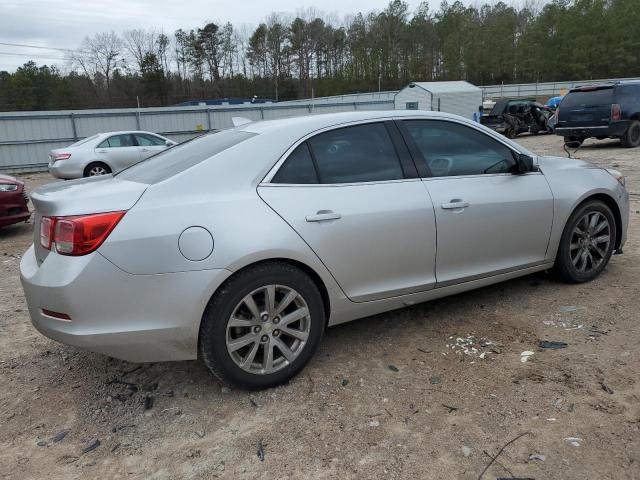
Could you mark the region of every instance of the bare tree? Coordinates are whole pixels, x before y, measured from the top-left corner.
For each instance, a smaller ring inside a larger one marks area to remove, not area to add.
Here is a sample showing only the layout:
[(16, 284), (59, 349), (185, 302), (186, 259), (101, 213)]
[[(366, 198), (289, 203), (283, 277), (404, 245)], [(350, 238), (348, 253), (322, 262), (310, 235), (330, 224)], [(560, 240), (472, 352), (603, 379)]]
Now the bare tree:
[[(123, 46), (122, 41), (113, 31), (108, 33), (99, 33), (92, 37), (86, 37), (83, 42), (79, 50), (71, 52), (70, 59), (73, 66), (78, 67), (94, 82), (94, 86), (104, 80), (108, 98), (111, 99), (110, 87), (112, 76), (119, 63), (119, 58), (122, 52)], [(120, 60), (121, 64), (124, 64), (124, 60)]]
[(138, 69), (138, 73), (142, 73), (142, 65), (147, 54), (156, 53), (157, 41), (158, 36), (154, 30), (135, 29), (124, 31), (123, 36), (123, 47), (128, 54), (130, 59), (134, 61)]

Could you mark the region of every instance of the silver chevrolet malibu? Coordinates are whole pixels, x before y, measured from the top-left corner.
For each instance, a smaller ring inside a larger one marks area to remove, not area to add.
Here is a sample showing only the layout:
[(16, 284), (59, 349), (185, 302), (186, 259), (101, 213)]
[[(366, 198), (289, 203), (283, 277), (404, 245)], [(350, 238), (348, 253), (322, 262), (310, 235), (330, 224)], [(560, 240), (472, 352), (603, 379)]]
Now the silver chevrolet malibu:
[(130, 361), (202, 360), (222, 382), (244, 388), (265, 388), (286, 381), (302, 369), (318, 347), (325, 327), (549, 269), (562, 281), (576, 283), (592, 280), (604, 270), (613, 252), (621, 252), (627, 233), (629, 204), (622, 174), (576, 159), (540, 157), (477, 123), (449, 114), (409, 111), (370, 112), (320, 115), (254, 123), (199, 137), (141, 162), (117, 174), (41, 186), (32, 195), (36, 218), (35, 242), (21, 260), (21, 277), (33, 323), (41, 333), (55, 340)]

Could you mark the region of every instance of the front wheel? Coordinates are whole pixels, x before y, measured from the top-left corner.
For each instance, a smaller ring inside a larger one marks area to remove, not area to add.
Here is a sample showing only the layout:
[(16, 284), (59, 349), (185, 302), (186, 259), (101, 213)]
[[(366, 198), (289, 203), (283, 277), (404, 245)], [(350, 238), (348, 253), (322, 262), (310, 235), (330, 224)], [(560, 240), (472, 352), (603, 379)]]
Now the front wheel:
[(577, 208), (568, 220), (562, 235), (554, 267), (554, 271), (561, 280), (570, 283), (580, 283), (592, 280), (598, 276), (606, 266), (610, 259), (616, 242), (616, 227), (614, 215), (609, 207), (601, 201), (596, 200), (585, 203)]
[(311, 358), (319, 345), (325, 326), (325, 315), (323, 301), (317, 287), (310, 277), (296, 267), (283, 263), (270, 262), (247, 269), (234, 276), (213, 296), (204, 313), (199, 338), (199, 352), (206, 366), (223, 384), (248, 389), (268, 388), (283, 383), (297, 374)]

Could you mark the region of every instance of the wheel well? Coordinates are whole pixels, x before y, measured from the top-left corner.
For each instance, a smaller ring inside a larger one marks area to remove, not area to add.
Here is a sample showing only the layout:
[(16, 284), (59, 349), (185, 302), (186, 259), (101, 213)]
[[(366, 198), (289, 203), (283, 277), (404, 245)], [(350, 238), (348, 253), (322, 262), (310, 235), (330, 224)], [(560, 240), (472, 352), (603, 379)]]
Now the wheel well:
[(330, 315), (330, 301), (327, 289), (320, 276), (309, 266), (301, 262), (286, 258), (272, 258), (249, 264), (234, 272), (218, 289), (220, 289), (232, 278), (239, 273), (253, 267), (267, 263), (285, 263), (300, 269), (310, 277), (318, 289), (321, 295), (325, 312), (325, 322), (327, 325)]
[(576, 208), (588, 201), (595, 200), (599, 200), (606, 204), (611, 210), (614, 216), (616, 224), (616, 242), (614, 246), (614, 251), (618, 249), (620, 245), (621, 241), (622, 233), (622, 222), (621, 213), (619, 208), (615, 200), (610, 196), (606, 194), (595, 194), (584, 199)]
[(113, 171), (110, 165), (103, 161), (97, 160), (96, 160), (88, 163), (85, 167), (83, 171), (83, 173), (86, 173), (90, 167), (94, 166), (95, 165), (103, 165), (109, 169), (111, 171)]

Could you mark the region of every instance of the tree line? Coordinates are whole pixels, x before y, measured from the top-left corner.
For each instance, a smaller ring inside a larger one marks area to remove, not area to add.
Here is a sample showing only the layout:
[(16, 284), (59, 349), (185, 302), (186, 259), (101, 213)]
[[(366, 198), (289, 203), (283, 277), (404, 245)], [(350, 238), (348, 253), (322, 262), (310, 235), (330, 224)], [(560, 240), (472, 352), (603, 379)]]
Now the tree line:
[(281, 100), (401, 88), (411, 81), (466, 80), (477, 85), (639, 76), (640, 72), (640, 11), (637, 0), (554, 0), (541, 7), (533, 0), (518, 7), (501, 2), (474, 7), (444, 0), (436, 11), (425, 1), (412, 13), (403, 0), (392, 0), (384, 10), (351, 14), (340, 20), (309, 9), (290, 15), (273, 13), (254, 29), (236, 28), (230, 23), (208, 23), (188, 31), (180, 29), (170, 35), (150, 29), (99, 33), (85, 39), (77, 50), (67, 52), (64, 70), (30, 61), (12, 73), (0, 70), (0, 111), (116, 107), (171, 105), (188, 100), (241, 97)]

